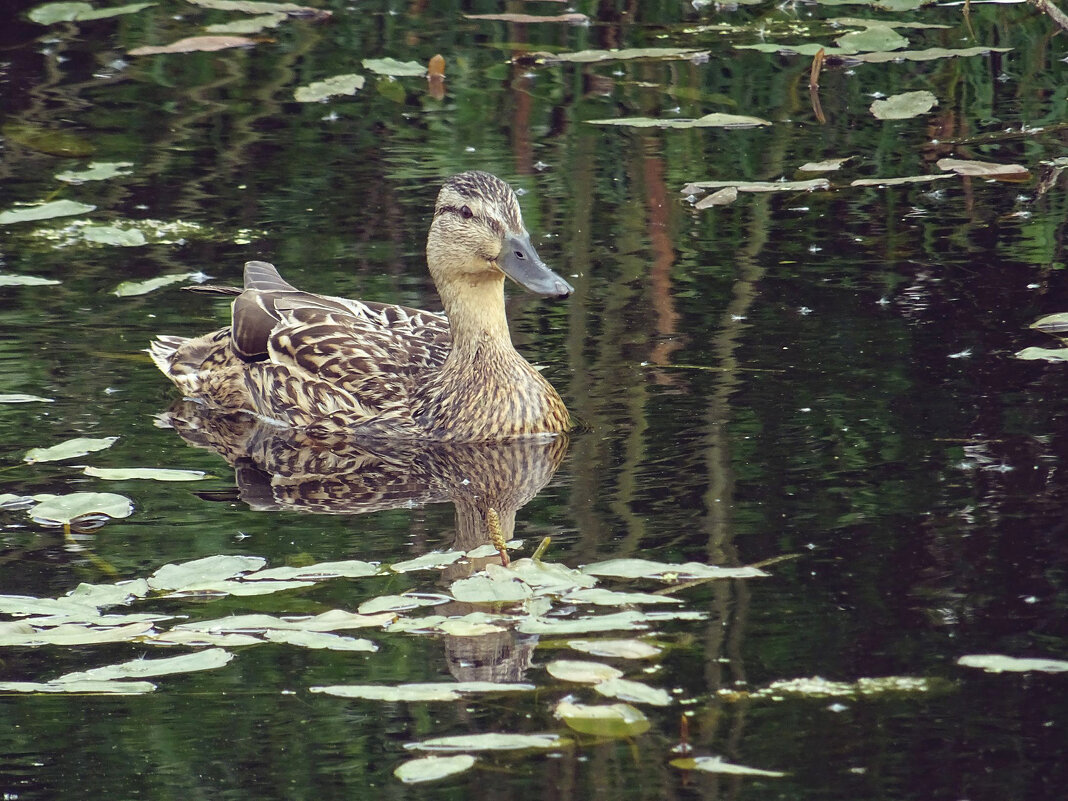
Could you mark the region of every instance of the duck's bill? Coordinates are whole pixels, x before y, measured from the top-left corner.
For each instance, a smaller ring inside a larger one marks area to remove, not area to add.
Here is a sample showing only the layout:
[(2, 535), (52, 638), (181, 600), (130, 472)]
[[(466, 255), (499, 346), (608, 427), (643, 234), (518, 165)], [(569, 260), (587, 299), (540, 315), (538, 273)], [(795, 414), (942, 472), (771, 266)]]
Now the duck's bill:
[(501, 270), (509, 277), (532, 292), (543, 295), (558, 297), (568, 297), (574, 290), (572, 286), (548, 267), (538, 256), (527, 234), (521, 236), (511, 235), (507, 236), (497, 263)]

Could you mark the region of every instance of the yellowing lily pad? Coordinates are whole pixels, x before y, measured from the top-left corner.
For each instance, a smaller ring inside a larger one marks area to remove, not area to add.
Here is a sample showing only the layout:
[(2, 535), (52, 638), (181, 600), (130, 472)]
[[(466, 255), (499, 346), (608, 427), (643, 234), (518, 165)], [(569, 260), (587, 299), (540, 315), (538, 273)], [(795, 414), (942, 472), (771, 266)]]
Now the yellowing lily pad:
[(401, 781), (407, 784), (419, 783), (443, 778), (463, 772), (471, 768), (476, 763), (476, 757), (466, 754), (451, 756), (430, 756), (407, 761), (398, 766), (394, 771), (394, 775)]
[(24, 456), (24, 461), (31, 463), (58, 461), (82, 456), (109, 448), (117, 441), (118, 437), (113, 436), (101, 438), (76, 438), (45, 448), (35, 448), (28, 451)]

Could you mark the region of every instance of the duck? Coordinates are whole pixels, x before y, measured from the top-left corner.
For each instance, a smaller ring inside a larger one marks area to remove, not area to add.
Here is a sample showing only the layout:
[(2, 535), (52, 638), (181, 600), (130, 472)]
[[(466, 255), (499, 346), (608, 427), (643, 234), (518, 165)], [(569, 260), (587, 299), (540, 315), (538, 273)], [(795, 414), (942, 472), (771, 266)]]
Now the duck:
[(575, 290), (540, 259), (524, 225), (517, 196), (508, 183), (485, 171), (467, 171), (448, 178), (437, 195), (426, 244), (426, 262), (445, 311), (439, 313), (380, 302), (356, 300), (304, 292), (285, 281), (273, 264), (258, 260), (245, 263), (243, 287), (196, 287), (200, 291), (233, 297), (231, 326), (194, 338), (160, 335), (147, 348), (154, 363), (186, 397), (219, 414), (249, 414), (273, 425), (300, 430), (303, 438), (347, 436), (435, 442), (477, 443), (507, 440), (518, 437), (565, 434), (572, 420), (557, 390), (513, 347), (505, 313), (504, 286), (507, 277), (537, 295), (564, 299)]

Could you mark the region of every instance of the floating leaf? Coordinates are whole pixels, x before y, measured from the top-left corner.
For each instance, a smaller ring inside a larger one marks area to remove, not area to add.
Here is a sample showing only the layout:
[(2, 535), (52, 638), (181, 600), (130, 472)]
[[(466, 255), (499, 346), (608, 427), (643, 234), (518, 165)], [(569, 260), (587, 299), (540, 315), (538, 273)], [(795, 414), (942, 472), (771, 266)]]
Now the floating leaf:
[(810, 172), (824, 172), (837, 171), (847, 162), (856, 157), (853, 156), (844, 157), (824, 160), (816, 162), (808, 162), (797, 168), (801, 171)]
[(0, 286), (32, 286), (55, 285), (62, 283), (57, 280), (34, 276), (0, 274)]
[(59, 22), (82, 21), (89, 21), (138, 12), (156, 3), (142, 3), (99, 9), (95, 9), (92, 5), (82, 2), (58, 2), (45, 4), (34, 8), (27, 15), (29, 19), (39, 24), (48, 25)]
[(475, 757), (466, 754), (445, 757), (433, 756), (419, 758), (407, 761), (398, 766), (394, 771), (394, 775), (403, 782), (410, 784), (436, 780), (463, 772), (471, 768), (476, 762)]
[(1025, 177), (1029, 175), (1027, 168), (1014, 164), (1003, 164), (974, 160), (966, 160), (947, 158), (937, 160), (936, 165), (941, 169), (951, 171), (964, 176), (987, 177)]
[(197, 52), (210, 52), (239, 47), (247, 47), (257, 44), (257, 40), (240, 36), (214, 35), (216, 36), (199, 36), (183, 38), (167, 45), (139, 47), (129, 51), (129, 55), (136, 56)]
[(540, 749), (554, 748), (563, 745), (566, 741), (556, 734), (524, 734), (486, 733), (484, 734), (452, 736), (435, 738), (421, 742), (405, 744), (405, 748), (411, 750), (440, 751), (470, 751)]
[(33, 520), (46, 524), (64, 525), (89, 515), (105, 515), (111, 518), (126, 518), (133, 512), (133, 502), (124, 496), (112, 493), (76, 492), (64, 496), (60, 496), (44, 501), (32, 509), (30, 513)]
[(83, 228), (81, 233), (84, 240), (92, 243), (126, 247), (137, 247), (147, 244), (146, 236), (140, 231), (134, 228), (121, 228), (116, 226), (102, 225), (91, 225)]
[(561, 635), (591, 633), (601, 631), (644, 629), (648, 627), (647, 622), (648, 618), (644, 613), (631, 611), (612, 614), (571, 619), (529, 618), (521, 618), (515, 629), (522, 633), (545, 635)]
[(640, 559), (628, 559), (609, 560), (589, 565), (583, 566), (582, 571), (593, 576), (610, 576), (624, 578), (694, 579), (699, 578), (745, 578), (767, 576), (764, 572), (752, 567), (727, 568), (696, 563), (672, 564)]
[(379, 649), (375, 643), (367, 639), (347, 637), (324, 632), (316, 632), (289, 630), (267, 630), (265, 634), (266, 639), (271, 642), (285, 644), (312, 649), (321, 649), (339, 651), (375, 652)]
[(167, 564), (157, 569), (148, 579), (149, 586), (156, 590), (176, 590), (191, 586), (229, 579), (239, 575), (260, 569), (267, 561), (261, 557), (234, 555), (215, 555), (179, 564)]
[(686, 770), (697, 770), (712, 773), (742, 775), (750, 775), (768, 777), (781, 777), (786, 775), (785, 773), (758, 769), (730, 763), (714, 756), (701, 756), (703, 757), (683, 758), (676, 759), (669, 762), (672, 766)]
[(139, 638), (153, 629), (153, 623), (145, 621), (116, 627), (98, 628), (82, 623), (75, 623), (53, 626), (27, 634), (17, 635), (13, 632), (0, 633), (0, 645), (38, 646), (47, 645), (57, 645), (66, 646), (124, 642)]
[(444, 634), (454, 637), (478, 637), (506, 631), (506, 627), (483, 620), (474, 620), (472, 614), (463, 618), (449, 618), (442, 621), (435, 626), (436, 630)]
[[(0, 403), (8, 403), (12, 404), (40, 402), (49, 403), (54, 402), (54, 399), (38, 396), (26, 394), (0, 394)], [(3, 276), (0, 276), (0, 282), (2, 282)]]
[(536, 689), (535, 685), (518, 683), (506, 683), (482, 681), (458, 682), (411, 683), (392, 686), (382, 685), (342, 685), (311, 687), (312, 692), (323, 693), (339, 697), (394, 702), (452, 701), (471, 694), (510, 692), (528, 692)]
[(591, 588), (597, 583), (596, 579), (582, 572), (563, 565), (525, 558), (514, 561), (507, 569), (493, 563), (486, 566), (487, 574), (496, 577), (512, 576), (534, 588), (561, 592), (571, 590)]
[[(495, 545), (491, 543), (487, 543), (483, 545), (465, 552), (466, 557), (470, 559), (476, 559), (490, 557), (499, 557), (499, 552)], [(523, 546), (523, 540), (514, 539), (505, 543), (507, 550), (517, 550)]]
[(83, 682), (44, 683), (26, 682), (6, 682), (0, 683), (0, 692), (51, 693), (100, 694), (121, 695), (132, 695), (152, 692), (156, 689), (155, 685), (149, 682), (119, 681), (85, 681)]
[(690, 182), (683, 187), (682, 194), (686, 195), (697, 194), (708, 189), (725, 188), (734, 188), (738, 191), (743, 192), (811, 191), (828, 189), (830, 185), (829, 180), (822, 178), (799, 181), (704, 181)]
[(32, 463), (58, 461), (82, 456), (109, 448), (117, 441), (118, 437), (113, 436), (101, 438), (75, 438), (47, 448), (35, 448), (28, 451), (24, 457), (24, 461)]
[(1016, 358), (1024, 360), (1042, 360), (1052, 362), (1068, 361), (1068, 348), (1052, 349), (1037, 347), (1029, 347), (1015, 353)]
[(274, 28), (288, 17), (284, 14), (266, 14), (229, 22), (209, 25), (205, 27), (206, 32), (213, 34), (226, 34), (245, 35), (257, 33), (269, 28)]
[(686, 119), (656, 118), (640, 117), (587, 120), (589, 124), (624, 126), (642, 128), (660, 128), (683, 129), (709, 127), (736, 128), (745, 128), (757, 126), (772, 125), (770, 121), (755, 117), (720, 113), (712, 113), (696, 119)]
[(114, 584), (98, 585), (82, 583), (75, 588), (65, 596), (78, 603), (91, 605), (98, 608), (128, 603), (131, 600), (144, 597), (149, 593), (150, 589), (147, 581), (143, 579), (135, 579)]
[(1058, 313), (1049, 315), (1043, 317), (1031, 324), (1031, 328), (1055, 335), (1062, 333), (1068, 333), (1068, 313)]
[(87, 681), (106, 681), (131, 678), (146, 678), (215, 669), (228, 664), (234, 655), (222, 649), (215, 648), (173, 657), (154, 659), (138, 659), (119, 664), (66, 674), (54, 680), (54, 683), (61, 683)]
[(493, 603), (521, 601), (531, 597), (532, 593), (528, 585), (514, 579), (494, 579), (480, 574), (469, 578), (458, 580), (451, 585), (450, 592), (457, 601), (473, 603)]
[(1068, 661), (1042, 658), (1020, 658), (994, 654), (981, 654), (979, 655), (968, 655), (958, 658), (957, 664), (966, 667), (979, 668), (989, 673), (1012, 672), (1035, 672), (1056, 673), (1068, 671)]
[(193, 631), (204, 631), (216, 633), (237, 633), (264, 632), (274, 629), (288, 629), (306, 631), (331, 631), (369, 627), (379, 627), (392, 622), (396, 617), (391, 614), (373, 615), (367, 616), (350, 613), (340, 610), (332, 610), (316, 616), (279, 617), (263, 614), (235, 615), (216, 619), (180, 624), (175, 629)]
[(414, 559), (400, 562), (390, 565), (391, 570), (398, 573), (410, 572), (418, 570), (437, 569), (450, 565), (464, 557), (464, 553), (459, 551), (448, 551), (446, 552), (434, 552), (428, 553)]
[(389, 57), (376, 59), (363, 59), (362, 64), (366, 69), (378, 74), (396, 77), (421, 77), (427, 74), (427, 69), (419, 63), (413, 61), (403, 62)]
[(141, 479), (161, 481), (195, 481), (210, 477), (203, 471), (155, 468), (101, 468), (89, 466), (82, 471), (86, 475), (103, 479), (120, 481), (125, 480)]
[(221, 597), (229, 595), (239, 597), (258, 596), (296, 589), (305, 589), (314, 585), (310, 582), (298, 581), (263, 581), (257, 582), (226, 579), (186, 585), (167, 594), (164, 598), (211, 597)]
[(952, 173), (940, 173), (927, 175), (909, 176), (893, 178), (866, 178), (853, 180), (850, 186), (888, 186), (901, 185), (939, 180), (953, 177)]
[(836, 39), (836, 43), (841, 49), (855, 52), (864, 51), (877, 51), (882, 52), (900, 50), (908, 45), (908, 40), (894, 30), (891, 26), (874, 23), (869, 23), (860, 31), (854, 31), (846, 33)]
[(590, 20), (585, 14), (577, 13), (566, 13), (553, 16), (543, 16), (518, 13), (502, 13), (500, 14), (463, 14), (464, 18), (475, 20), (500, 21), (524, 24), (550, 23), (587, 24)]
[(546, 665), (547, 672), (555, 678), (565, 681), (578, 683), (595, 684), (610, 679), (623, 677), (622, 671), (605, 664), (594, 662), (575, 660), (555, 660)]
[(406, 611), (420, 607), (437, 605), (451, 601), (449, 596), (424, 596), (403, 594), (405, 595), (390, 595), (377, 597), (364, 602), (359, 606), (357, 611), (361, 614), (374, 614), (384, 612), (391, 612)]
[(883, 120), (906, 119), (915, 117), (930, 111), (937, 103), (937, 99), (933, 93), (924, 90), (897, 94), (883, 99), (875, 100), (870, 107), (871, 113), (878, 119)]
[(635, 703), (641, 703), (659, 706), (668, 706), (671, 702), (671, 697), (668, 692), (660, 688), (655, 688), (637, 681), (620, 678), (613, 678), (593, 685), (593, 689), (598, 693), (605, 696)]
[(10, 595), (0, 595), (0, 613), (12, 615), (43, 615), (64, 617), (72, 619), (84, 620), (93, 619), (99, 616), (98, 609), (94, 605), (67, 599), (36, 598), (32, 596)]
[(662, 649), (658, 647), (636, 639), (600, 639), (598, 640), (571, 640), (566, 643), (568, 647), (596, 656), (632, 659), (645, 659), (659, 655)]
[(299, 102), (318, 102), (337, 95), (353, 95), (364, 86), (366, 80), (363, 75), (353, 74), (344, 74), (331, 77), (322, 81), (314, 82), (306, 86), (298, 87), (294, 93), (294, 98)]
[(1013, 48), (978, 47), (956, 49), (936, 48), (914, 51), (903, 51), (866, 53), (847, 56), (847, 60), (871, 63), (884, 63), (892, 61), (925, 61), (943, 58), (964, 57), (970, 57), (980, 55), (986, 55), (993, 52), (1002, 53), (1011, 51)]
[(55, 179), (72, 184), (79, 184), (90, 181), (105, 180), (119, 176), (129, 175), (131, 171), (127, 169), (133, 166), (133, 162), (91, 162), (86, 169), (77, 171), (67, 171), (55, 174)]
[(265, 2), (258, 0), (187, 0), (195, 5), (215, 10), (232, 11), (251, 14), (283, 14), (289, 16), (322, 19), (332, 16), (330, 11), (291, 3)]
[(542, 63), (587, 63), (641, 59), (706, 59), (709, 55), (709, 51), (689, 48), (635, 48), (631, 49), (607, 50), (588, 50), (540, 55), (538, 60)]
[(228, 648), (262, 644), (264, 640), (250, 635), (233, 633), (221, 634), (214, 634), (206, 632), (184, 631), (172, 630), (148, 637), (143, 641), (151, 645), (164, 646), (219, 647)]
[(127, 297), (143, 295), (167, 286), (185, 281), (191, 281), (200, 282), (207, 278), (204, 274), (198, 271), (160, 276), (140, 281), (124, 281), (118, 285), (112, 294), (119, 297)]
[(601, 737), (618, 738), (633, 737), (648, 731), (651, 725), (647, 717), (638, 709), (628, 704), (594, 705), (575, 704), (565, 700), (560, 702), (554, 710), (555, 717), (563, 720), (568, 727), (581, 733)]
[(617, 592), (599, 588), (573, 591), (567, 594), (561, 599), (568, 603), (589, 604), (611, 606), (619, 606), (637, 604), (657, 604), (670, 603), (677, 604), (682, 603), (681, 599), (669, 596), (640, 593)]
[(737, 186), (728, 186), (718, 190), (697, 202), (693, 208), (700, 210), (716, 206), (724, 205), (728, 205), (736, 201), (739, 191)]
[(42, 220), (88, 213), (95, 210), (96, 206), (69, 200), (58, 200), (39, 204), (20, 207), (0, 213), (0, 225)]
[(325, 562), (299, 567), (279, 567), (258, 571), (243, 578), (247, 581), (276, 580), (291, 580), (316, 581), (332, 579), (341, 577), (358, 578), (376, 575), (380, 570), (376, 564), (359, 560), (342, 560), (344, 561)]

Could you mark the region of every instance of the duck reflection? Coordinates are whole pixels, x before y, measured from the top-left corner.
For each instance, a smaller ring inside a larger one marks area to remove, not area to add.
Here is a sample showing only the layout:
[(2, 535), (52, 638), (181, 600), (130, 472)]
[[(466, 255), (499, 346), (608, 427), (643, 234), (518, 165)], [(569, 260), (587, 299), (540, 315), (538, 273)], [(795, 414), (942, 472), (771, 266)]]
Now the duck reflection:
[(267, 424), (248, 414), (218, 414), (197, 403), (184, 400), (159, 417), (159, 426), (173, 428), (190, 444), (216, 451), (234, 468), (240, 499), (255, 510), (284, 510), (331, 514), (361, 514), (450, 501), (456, 508), (456, 550), (469, 550), (489, 542), (495, 530), (507, 541), (514, 533), (516, 512), (527, 503), (552, 479), (568, 447), (568, 438), (562, 434), (483, 443), (445, 443), (363, 439), (353, 441), (335, 433), (317, 437), (300, 430)]

